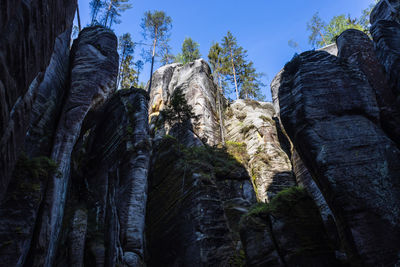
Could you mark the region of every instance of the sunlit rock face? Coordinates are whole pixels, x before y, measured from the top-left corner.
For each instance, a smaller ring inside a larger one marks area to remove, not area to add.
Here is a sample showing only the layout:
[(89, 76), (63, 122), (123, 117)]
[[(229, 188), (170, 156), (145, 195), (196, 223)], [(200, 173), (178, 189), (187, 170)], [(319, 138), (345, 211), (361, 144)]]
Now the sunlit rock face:
[(225, 113), (226, 139), (229, 144), (230, 141), (244, 143), (250, 159), (245, 163), (248, 171), (251, 176), (256, 192), (259, 201), (267, 202), (280, 191), (296, 184), (294, 176), (292, 172), (292, 166), (288, 156), (284, 150), (288, 144), (283, 135), (277, 128), (274, 108), (272, 103), (264, 102), (259, 102), (252, 100), (237, 100), (230, 105)]
[[(342, 240), (345, 244), (350, 260), (355, 262), (376, 263), (394, 263), (398, 253), (397, 248), (399, 230), (396, 221), (399, 215), (398, 203), (400, 195), (399, 186), (400, 167), (398, 163), (400, 152), (391, 139), (385, 134), (380, 125), (380, 114), (374, 90), (363, 72), (354, 65), (348, 62), (324, 52), (304, 52), (286, 65), (280, 80), (279, 94), (280, 117), (283, 125), (293, 144), (321, 190), (334, 214)], [(382, 246), (372, 245), (378, 243)]]
[(18, 156), (22, 148), (28, 127), (32, 105), (36, 98), (38, 87), (42, 81), (47, 67), (53, 54), (56, 38), (65, 32), (70, 33), (77, 1), (48, 0), (44, 1), (18, 1), (4, 0), (0, 5), (0, 29), (1, 33), (0, 44), (0, 169), (0, 199), (2, 199), (11, 177), (12, 172)]
[[(203, 142), (211, 146), (216, 145), (220, 142), (220, 127), (218, 123), (219, 120), (217, 102), (217, 87), (213, 81), (210, 68), (204, 60), (200, 59), (184, 65), (180, 64), (172, 64), (164, 66), (159, 69), (154, 73), (150, 95), (149, 113), (150, 115), (150, 128), (155, 138), (159, 138), (166, 134), (177, 136), (188, 145), (201, 145)], [(170, 103), (171, 97), (177, 88), (182, 89), (188, 104), (193, 107), (193, 112), (200, 118), (195, 125), (193, 121), (181, 129), (174, 129), (174, 125), (169, 125), (165, 123), (159, 113), (164, 107)]]

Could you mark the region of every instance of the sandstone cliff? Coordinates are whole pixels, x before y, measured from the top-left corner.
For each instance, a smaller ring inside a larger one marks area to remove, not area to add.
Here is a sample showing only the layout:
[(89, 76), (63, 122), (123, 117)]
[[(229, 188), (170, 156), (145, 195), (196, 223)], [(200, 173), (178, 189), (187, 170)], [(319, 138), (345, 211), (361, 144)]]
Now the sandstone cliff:
[[(100, 26), (84, 28), (70, 50), (70, 33), (75, 1), (11, 2), (0, 3), (0, 28), (6, 38), (0, 38), (0, 128), (0, 266), (283, 266), (395, 266), (399, 263), (400, 219), (400, 132), (398, 39), (400, 32), (397, 0), (382, 0), (371, 14), (371, 38), (356, 30), (347, 30), (337, 38), (337, 43), (320, 50), (302, 53), (287, 63), (271, 84), (273, 103), (242, 100), (230, 102), (220, 96), (209, 66), (204, 60), (163, 66), (154, 73), (150, 95), (143, 89), (132, 88), (115, 91), (118, 68), (117, 39), (113, 32)], [(184, 101), (193, 109), (194, 117), (183, 121), (168, 121), (162, 113), (171, 106), (174, 94), (180, 91), (184, 94)], [(42, 16), (49, 8), (53, 11), (50, 16)]]

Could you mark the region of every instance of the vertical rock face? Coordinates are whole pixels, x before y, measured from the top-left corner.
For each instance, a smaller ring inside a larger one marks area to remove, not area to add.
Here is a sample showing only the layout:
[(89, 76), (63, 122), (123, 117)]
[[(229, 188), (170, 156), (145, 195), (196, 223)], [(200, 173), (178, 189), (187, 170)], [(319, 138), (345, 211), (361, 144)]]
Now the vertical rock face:
[(27, 135), (24, 147), (25, 155), (20, 158), (15, 170), (14, 175), (4, 196), (4, 200), (0, 205), (0, 239), (12, 242), (9, 246), (2, 246), (0, 249), (0, 261), (9, 266), (16, 266), (24, 264), (29, 249), (37, 215), (43, 196), (48, 177), (39, 173), (47, 170), (46, 162), (44, 156), (49, 156), (59, 113), (62, 107), (62, 103), (66, 90), (66, 86), (69, 69), (69, 53), (70, 31), (66, 31), (57, 38), (54, 47), (54, 51), (49, 65), (44, 75), (43, 80), (37, 88), (37, 96), (32, 106), (32, 112)]
[(141, 266), (144, 260), (144, 237), (145, 215), (147, 196), (147, 174), (151, 147), (148, 129), (147, 113), (148, 95), (144, 90), (137, 89), (119, 91), (94, 114), (88, 117), (83, 126), (83, 131), (74, 151), (72, 159), (72, 184), (64, 221), (64, 226), (56, 260), (57, 266), (87, 266), (94, 263), (98, 266), (112, 266), (117, 263), (126, 266)]
[(53, 262), (57, 241), (61, 226), (64, 210), (65, 201), (70, 172), (71, 153), (80, 134), (82, 124), (87, 114), (90, 110), (95, 110), (100, 104), (104, 102), (115, 89), (115, 84), (118, 68), (117, 39), (112, 32), (101, 27), (91, 27), (83, 30), (80, 34), (78, 39), (74, 43), (72, 52), (71, 79), (71, 88), (63, 109), (56, 133), (53, 147), (51, 157), (58, 165), (58, 172), (49, 181), (41, 216), (42, 224), (40, 228), (32, 254), (36, 265), (50, 266)]
[[(204, 60), (200, 59), (184, 65), (180, 64), (175, 64), (167, 65), (154, 72), (150, 97), (149, 113), (151, 117), (151, 129), (155, 136), (160, 137), (167, 133), (174, 135), (173, 130), (171, 133), (171, 125), (166, 125), (162, 120), (158, 112), (168, 105), (174, 90), (180, 87), (185, 95), (188, 104), (193, 107), (193, 112), (200, 117), (197, 125), (192, 125), (192, 129), (185, 129), (183, 133), (180, 133), (180, 138), (188, 145), (200, 145), (199, 137), (206, 143), (210, 145), (217, 145), (220, 141), (220, 128), (218, 124), (216, 101), (217, 88), (213, 81), (210, 68)], [(194, 131), (197, 136), (191, 132)]]
[(375, 54), (373, 43), (365, 33), (357, 30), (347, 30), (340, 35), (337, 39), (337, 43), (339, 48), (339, 52), (338, 56), (357, 66), (366, 76), (370, 84), (375, 91), (377, 103), (380, 111), (380, 121), (383, 129), (391, 139), (399, 145), (400, 145), (400, 116), (399, 107), (396, 106), (396, 96), (390, 87), (384, 71)]
[(41, 81), (45, 70), (51, 58), (56, 37), (71, 28), (77, 1), (48, 0), (44, 1), (13, 1), (5, 0), (0, 3), (0, 30), (1, 34), (0, 43), (0, 149), (0, 199), (2, 198), (6, 189), (20, 149), (23, 144), (27, 128), (29, 124), (29, 114), (36, 95), (37, 86)]
[(246, 144), (246, 147), (249, 158), (247, 165), (248, 172), (252, 177), (258, 200), (265, 202), (270, 201), (273, 196), (280, 191), (286, 188), (296, 185), (295, 179), (292, 172), (292, 167), (288, 156), (284, 151), (281, 146), (275, 121), (273, 117), (275, 114), (273, 104), (265, 102), (259, 102), (251, 100), (236, 100), (228, 109), (225, 114), (226, 139), (229, 140)]
[(400, 53), (400, 49), (398, 45), (400, 38), (400, 19), (399, 10), (400, 4), (398, 1), (390, 0), (386, 0), (378, 2), (371, 14), (371, 34), (375, 43), (377, 56), (380, 62), (384, 67), (387, 75), (388, 75), (391, 88), (397, 99), (397, 104), (399, 107), (400, 99), (400, 77), (399, 79), (400, 67), (399, 61)]
[(397, 262), (399, 234), (397, 219), (399, 218), (400, 182), (398, 178), (400, 174), (400, 153), (396, 146), (380, 127), (379, 110), (374, 91), (364, 74), (352, 64), (323, 52), (305, 52), (286, 65), (280, 81), (279, 94), (280, 116), (287, 133), (324, 195), (335, 216), (339, 231), (351, 261), (370, 265), (383, 264), (389, 265)]
[(154, 146), (149, 179), (149, 195), (147, 221), (147, 232), (149, 257), (148, 266), (241, 266), (238, 264), (244, 262), (239, 233), (239, 222), (240, 218), (256, 200), (250, 180), (243, 167), (231, 156), (225, 150), (208, 147), (195, 147), (189, 148), (180, 144), (174, 137), (164, 137)]

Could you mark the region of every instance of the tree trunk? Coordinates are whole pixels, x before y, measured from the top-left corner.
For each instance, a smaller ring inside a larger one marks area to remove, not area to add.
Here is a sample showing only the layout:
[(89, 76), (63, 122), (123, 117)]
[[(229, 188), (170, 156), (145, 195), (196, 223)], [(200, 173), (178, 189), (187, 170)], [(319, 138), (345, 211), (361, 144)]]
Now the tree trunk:
[(155, 32), (155, 36), (153, 46), (152, 59), (150, 75), (150, 80), (149, 84), (148, 93), (150, 95), (152, 83), (153, 68), (154, 66), (155, 51), (157, 40), (157, 33), (158, 31), (156, 27)]
[(234, 64), (233, 55), (233, 54), (231, 46), (228, 47), (230, 48), (231, 60), (232, 66), (234, 77), (235, 86), (237, 99), (239, 99), (238, 86), (237, 87), (236, 72)]
[(222, 144), (225, 145), (224, 130), (223, 125), (224, 125), (223, 121), (221, 105), (222, 91), (221, 81), (219, 75), (218, 76), (219, 88), (217, 88), (217, 90), (219, 113), (220, 128), (221, 140)]
[(326, 47), (328, 45), (324, 37), (321, 32), (320, 30), (319, 32), (320, 36), (321, 36), (323, 41), (325, 44)]
[(81, 23), (80, 18), (79, 7), (79, 3), (77, 3), (77, 17), (78, 23), (79, 33), (81, 30)]
[(107, 25), (107, 23), (110, 11), (111, 11), (112, 4), (114, 1), (115, 0), (110, 0), (110, 3), (106, 13), (106, 16), (104, 26), (105, 28)]

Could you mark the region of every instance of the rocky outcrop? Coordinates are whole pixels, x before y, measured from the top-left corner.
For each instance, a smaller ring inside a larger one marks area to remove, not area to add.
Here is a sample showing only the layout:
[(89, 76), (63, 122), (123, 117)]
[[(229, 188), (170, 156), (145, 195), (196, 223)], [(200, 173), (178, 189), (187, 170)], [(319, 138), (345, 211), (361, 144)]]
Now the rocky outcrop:
[(335, 258), (334, 248), (327, 235), (318, 210), (313, 200), (303, 188), (293, 187), (280, 192), (268, 204), (260, 203), (254, 206), (242, 219), (240, 232), (246, 254), (247, 266), (329, 266), (341, 266), (341, 263)]
[(125, 266), (142, 266), (144, 259), (144, 235), (147, 194), (147, 176), (151, 145), (149, 136), (147, 116), (148, 95), (143, 89), (132, 89), (130, 90), (120, 90), (95, 113), (87, 117), (82, 127), (82, 132), (72, 156), (72, 183), (66, 210), (63, 229), (56, 259), (56, 266), (89, 266), (94, 263), (98, 266), (111, 266), (118, 264)]
[(117, 39), (112, 32), (101, 27), (85, 28), (74, 43), (71, 55), (71, 87), (60, 118), (55, 136), (51, 157), (58, 165), (58, 171), (49, 181), (41, 215), (41, 222), (35, 238), (35, 245), (31, 252), (35, 265), (51, 266), (54, 259), (58, 237), (61, 227), (67, 190), (70, 174), (71, 154), (81, 131), (82, 124), (88, 112), (95, 110), (104, 102), (115, 89), (118, 66)]
[(9, 266), (15, 266), (23, 264), (29, 250), (39, 206), (42, 201), (50, 169), (52, 162), (44, 156), (49, 156), (59, 114), (66, 90), (69, 67), (69, 53), (70, 33), (67, 31), (56, 39), (53, 56), (41, 82), (37, 89), (37, 96), (32, 106), (32, 112), (29, 127), (25, 141), (24, 149), (25, 153), (19, 160), (13, 177), (5, 195), (4, 200), (0, 205), (0, 239), (13, 242), (9, 246), (5, 246), (0, 249), (1, 261)]
[(398, 164), (400, 153), (396, 146), (380, 127), (380, 115), (375, 92), (364, 73), (353, 64), (323, 52), (304, 52), (286, 65), (280, 81), (279, 92), (279, 103), (281, 120), (289, 137), (321, 190), (334, 214), (340, 235), (350, 261), (354, 264), (374, 265), (379, 264), (389, 265), (397, 262), (399, 231), (396, 221), (399, 215), (399, 182), (400, 168)]
[[(217, 145), (220, 141), (220, 128), (218, 123), (217, 108), (217, 88), (213, 81), (210, 68), (204, 60), (200, 59), (184, 65), (180, 64), (172, 64), (164, 66), (154, 72), (150, 97), (149, 111), (151, 124), (150, 128), (154, 136), (159, 138), (166, 134), (175, 135), (179, 135), (179, 139), (186, 141), (182, 142), (188, 145), (201, 145), (202, 143), (199, 139), (212, 146)], [(177, 88), (181, 89), (184, 93), (188, 104), (193, 107), (193, 112), (200, 118), (195, 126), (192, 121), (189, 127), (177, 133), (172, 126), (165, 123), (159, 113), (169, 103), (174, 92)]]
[(272, 103), (263, 102), (259, 102), (252, 100), (237, 100), (229, 106), (225, 114), (226, 139), (228, 144), (232, 141), (245, 144), (249, 159), (245, 164), (252, 179), (258, 200), (264, 202), (270, 201), (279, 191), (297, 185), (292, 172), (292, 166), (288, 156), (282, 147), (276, 123), (274, 119), (275, 111)]
[(43, 78), (43, 74), (51, 58), (56, 38), (62, 33), (70, 31), (76, 6), (76, 1), (47, 0), (43, 1), (15, 1), (5, 0), (0, 3), (0, 30), (1, 34), (0, 43), (0, 141), (0, 199), (2, 198), (10, 180), (11, 174), (24, 141), (29, 122), (31, 107), (36, 97), (37, 89)]
[(227, 151), (221, 148), (201, 147), (186, 147), (173, 137), (167, 136), (155, 143), (149, 178), (149, 195), (147, 220), (148, 258), (148, 266), (240, 266), (245, 263), (239, 235), (239, 222), (240, 218), (256, 200), (250, 180), (244, 168), (232, 155), (238, 156), (242, 151), (235, 150)]
[(376, 56), (373, 43), (365, 33), (357, 30), (347, 30), (340, 35), (337, 39), (337, 43), (339, 48), (339, 52), (338, 56), (345, 59), (350, 63), (355, 65), (364, 73), (375, 92), (376, 96), (376, 100), (380, 111), (380, 121), (383, 129), (390, 138), (400, 146), (400, 117), (399, 106), (396, 106), (396, 96), (392, 90), (383, 69)]

